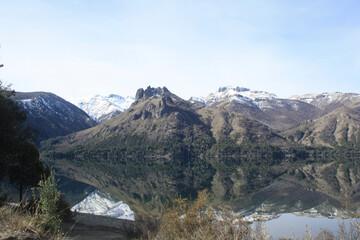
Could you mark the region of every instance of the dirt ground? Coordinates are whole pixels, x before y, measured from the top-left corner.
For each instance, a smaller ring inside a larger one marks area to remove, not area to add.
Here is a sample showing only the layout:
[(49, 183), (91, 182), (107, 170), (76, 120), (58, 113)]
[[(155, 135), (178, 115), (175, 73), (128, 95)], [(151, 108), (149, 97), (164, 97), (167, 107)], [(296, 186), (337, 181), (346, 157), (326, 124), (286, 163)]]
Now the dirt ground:
[(97, 226), (91, 226), (79, 223), (64, 223), (64, 226), (65, 240), (97, 240), (101, 239), (105, 240), (126, 239), (131, 239), (121, 230), (116, 228), (100, 226), (96, 227)]
[(136, 234), (137, 230), (136, 223), (132, 221), (125, 220), (108, 217), (77, 213), (72, 220), (67, 222), (63, 222), (63, 231), (65, 235), (65, 240), (95, 240), (102, 239), (106, 240), (125, 239), (129, 239)]

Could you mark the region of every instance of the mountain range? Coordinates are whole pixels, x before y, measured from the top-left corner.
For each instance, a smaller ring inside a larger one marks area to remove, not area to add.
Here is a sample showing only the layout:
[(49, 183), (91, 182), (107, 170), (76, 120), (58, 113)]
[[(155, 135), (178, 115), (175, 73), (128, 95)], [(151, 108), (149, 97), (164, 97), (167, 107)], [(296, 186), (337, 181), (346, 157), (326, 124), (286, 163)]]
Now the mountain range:
[[(279, 98), (274, 94), (261, 91), (251, 91), (250, 89), (238, 87), (221, 87), (215, 92), (210, 94), (206, 97), (191, 97), (188, 102), (198, 106), (199, 108), (210, 107), (223, 110), (227, 112), (239, 113), (240, 115), (249, 119), (257, 121), (276, 131), (285, 131), (299, 126), (308, 120), (315, 120), (337, 109), (358, 101), (360, 101), (360, 95), (353, 93), (338, 93), (307, 94), (289, 97), (288, 99)], [(51, 93), (42, 92), (24, 93), (18, 92), (14, 98), (28, 113), (28, 122), (36, 129), (40, 130), (39, 137), (39, 141), (58, 136), (62, 136), (92, 127), (103, 121), (108, 120), (128, 109), (135, 100), (132, 96), (125, 98), (115, 94), (111, 94), (106, 96), (96, 95), (91, 97), (72, 99), (69, 102)], [(330, 144), (322, 144), (327, 146)]]
[[(279, 98), (273, 94), (239, 87), (234, 88), (224, 87), (204, 98), (192, 98), (186, 101), (165, 88), (147, 88), (137, 90), (134, 100), (130, 106), (119, 114), (107, 120), (99, 121), (83, 130), (66, 135), (62, 134), (41, 143), (41, 158), (55, 169), (58, 175), (91, 185), (128, 203), (135, 212), (153, 211), (167, 199), (175, 197), (179, 194), (190, 197), (196, 195), (197, 190), (209, 189), (219, 202), (226, 202), (238, 207), (240, 199), (251, 196), (252, 201), (263, 201), (265, 197), (279, 200), (279, 196), (293, 192), (302, 193), (297, 195), (304, 202), (304, 207), (312, 207), (308, 204), (324, 200), (338, 203), (346, 198), (357, 199), (360, 186), (357, 180), (359, 171), (353, 162), (343, 159), (336, 162), (327, 162), (318, 157), (349, 149), (358, 150), (360, 120), (359, 95), (346, 93), (329, 93), (298, 96), (287, 99)], [(92, 106), (97, 105), (97, 99), (100, 106), (104, 98), (93, 98)], [(56, 111), (49, 115), (49, 123), (57, 116)], [(29, 115), (38, 107), (27, 108)], [(123, 98), (116, 97), (125, 103)], [(88, 117), (84, 112), (72, 105)], [(46, 102), (50, 105), (54, 102)]]

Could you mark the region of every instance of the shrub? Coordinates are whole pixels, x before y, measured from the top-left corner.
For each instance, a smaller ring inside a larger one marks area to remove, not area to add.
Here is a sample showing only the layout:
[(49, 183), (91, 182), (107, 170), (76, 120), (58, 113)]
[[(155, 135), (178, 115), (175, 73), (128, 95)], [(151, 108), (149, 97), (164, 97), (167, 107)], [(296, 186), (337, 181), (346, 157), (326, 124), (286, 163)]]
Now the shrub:
[(236, 216), (227, 211), (223, 211), (219, 214), (212, 210), (209, 204), (209, 193), (206, 191), (200, 191), (196, 200), (192, 202), (184, 198), (180, 198), (174, 201), (173, 202), (171, 207), (165, 210), (160, 225), (159, 230), (156, 235), (149, 238), (159, 240), (168, 239), (205, 239), (209, 240), (216, 239), (250, 239), (250, 228), (247, 223), (242, 221), (239, 216)]
[(39, 194), (39, 200), (38, 204), (39, 204), (40, 215), (45, 227), (50, 231), (54, 233), (60, 232), (60, 227), (61, 221), (60, 217), (58, 213), (58, 205), (61, 193), (56, 189), (56, 183), (53, 171), (52, 171), (47, 179), (42, 179), (39, 183), (39, 188), (38, 186)]

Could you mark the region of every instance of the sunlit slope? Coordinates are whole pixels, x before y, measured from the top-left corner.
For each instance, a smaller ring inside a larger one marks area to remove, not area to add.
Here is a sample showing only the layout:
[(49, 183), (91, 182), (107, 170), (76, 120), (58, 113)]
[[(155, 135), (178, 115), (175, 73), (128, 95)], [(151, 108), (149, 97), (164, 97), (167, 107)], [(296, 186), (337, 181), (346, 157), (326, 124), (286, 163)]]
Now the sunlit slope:
[(291, 130), (284, 133), (290, 138), (290, 139), (309, 146), (325, 146), (330, 147), (343, 146), (348, 144), (352, 145), (357, 144), (360, 140), (359, 136), (360, 132), (360, 101), (356, 101), (345, 105), (336, 109), (322, 117), (312, 121), (307, 121), (297, 128)]

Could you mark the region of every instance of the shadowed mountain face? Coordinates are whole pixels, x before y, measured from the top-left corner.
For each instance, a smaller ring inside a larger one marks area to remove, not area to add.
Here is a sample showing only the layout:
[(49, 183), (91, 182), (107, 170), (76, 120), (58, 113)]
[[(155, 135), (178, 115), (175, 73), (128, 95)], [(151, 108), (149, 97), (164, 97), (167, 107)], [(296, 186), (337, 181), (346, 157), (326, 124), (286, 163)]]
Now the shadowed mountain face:
[(17, 92), (13, 99), (18, 102), (21, 107), (27, 112), (27, 121), (30, 126), (39, 131), (38, 140), (39, 141), (58, 136), (62, 136), (79, 131), (95, 126), (96, 122), (91, 119), (86, 113), (72, 104), (57, 96), (55, 94), (43, 92), (33, 92), (27, 93)]

